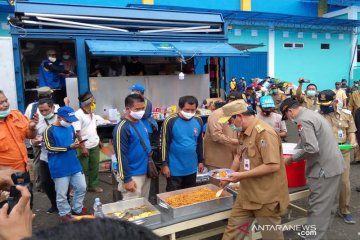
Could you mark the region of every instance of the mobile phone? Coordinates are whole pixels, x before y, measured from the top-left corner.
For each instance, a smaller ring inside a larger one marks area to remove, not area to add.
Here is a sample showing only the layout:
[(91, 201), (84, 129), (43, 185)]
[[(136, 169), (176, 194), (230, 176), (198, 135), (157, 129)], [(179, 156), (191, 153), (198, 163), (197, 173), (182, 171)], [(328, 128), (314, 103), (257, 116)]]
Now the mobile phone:
[(85, 142), (89, 139), (84, 139), (80, 141), (80, 144)]

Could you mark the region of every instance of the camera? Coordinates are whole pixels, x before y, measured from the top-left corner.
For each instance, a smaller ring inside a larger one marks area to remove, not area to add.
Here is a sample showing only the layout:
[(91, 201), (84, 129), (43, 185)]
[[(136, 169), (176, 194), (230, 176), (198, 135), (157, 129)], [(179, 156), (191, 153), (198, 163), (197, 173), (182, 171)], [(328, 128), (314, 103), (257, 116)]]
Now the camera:
[(13, 180), (14, 185), (10, 187), (9, 198), (8, 196), (7, 200), (0, 203), (0, 207), (2, 207), (7, 202), (9, 206), (8, 210), (8, 214), (10, 213), (13, 208), (18, 202), (21, 197), (21, 192), (15, 188), (17, 185), (26, 186), (28, 189), (31, 195), (30, 206), (32, 208), (33, 199), (32, 192), (32, 184), (30, 180), (30, 176), (28, 172), (16, 172), (18, 173), (13, 173), (11, 176), (12, 182)]

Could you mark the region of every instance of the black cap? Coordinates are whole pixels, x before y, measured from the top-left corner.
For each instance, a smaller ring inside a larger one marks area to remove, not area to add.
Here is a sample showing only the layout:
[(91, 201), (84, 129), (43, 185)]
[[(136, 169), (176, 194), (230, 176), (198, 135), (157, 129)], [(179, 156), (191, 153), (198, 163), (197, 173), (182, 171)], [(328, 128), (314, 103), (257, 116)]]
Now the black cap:
[(318, 104), (323, 106), (327, 106), (331, 105), (333, 101), (334, 101), (336, 97), (336, 93), (334, 91), (330, 90), (322, 90), (318, 95)]
[(280, 105), (279, 109), (281, 112), (283, 116), (282, 115), (282, 120), (286, 120), (287, 119), (286, 114), (287, 110), (293, 106), (297, 104), (299, 105), (299, 102), (295, 99), (297, 98), (290, 97), (292, 98), (288, 98), (283, 101)]
[(228, 98), (228, 100), (236, 100), (243, 99), (242, 94), (239, 92), (231, 92)]

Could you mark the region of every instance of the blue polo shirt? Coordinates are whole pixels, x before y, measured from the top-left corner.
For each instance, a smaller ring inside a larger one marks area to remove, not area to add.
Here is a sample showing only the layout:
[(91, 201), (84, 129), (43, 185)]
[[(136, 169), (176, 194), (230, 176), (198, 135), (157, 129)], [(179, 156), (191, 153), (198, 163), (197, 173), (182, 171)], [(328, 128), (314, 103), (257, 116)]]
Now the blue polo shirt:
[(58, 178), (70, 176), (77, 173), (82, 171), (82, 167), (79, 160), (75, 149), (70, 149), (70, 145), (74, 143), (76, 138), (75, 132), (72, 126), (68, 127), (58, 126), (50, 125), (52, 126), (47, 127), (43, 135), (44, 142), (46, 147), (48, 151), (48, 164), (50, 172), (52, 178)]
[[(115, 154), (117, 158), (119, 167), (118, 172), (120, 177), (125, 183), (130, 182), (133, 176), (139, 176), (147, 174), (148, 162), (148, 156), (151, 151), (151, 147), (148, 133), (146, 128), (142, 121), (134, 122), (133, 121), (132, 126), (129, 121), (124, 119), (114, 128), (113, 133), (113, 138)], [(146, 146), (147, 150), (146, 152), (144, 148), (137, 133), (134, 128), (136, 128), (144, 142)]]
[(203, 142), (202, 135), (203, 123), (200, 117), (194, 117), (189, 120), (184, 119), (179, 116), (179, 114), (172, 114), (164, 122), (161, 132), (162, 150), (162, 160), (168, 164), (170, 170), (171, 176), (186, 176), (197, 172), (198, 163), (203, 162)]

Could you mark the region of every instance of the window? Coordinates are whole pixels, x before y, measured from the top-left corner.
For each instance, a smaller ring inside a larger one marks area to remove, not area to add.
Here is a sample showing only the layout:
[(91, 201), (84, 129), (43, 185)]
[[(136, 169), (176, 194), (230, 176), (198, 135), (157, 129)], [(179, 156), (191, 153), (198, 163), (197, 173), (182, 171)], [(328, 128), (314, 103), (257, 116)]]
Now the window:
[(330, 44), (326, 43), (322, 43), (321, 45), (321, 49), (330, 49)]
[(284, 48), (293, 48), (293, 43), (284, 43)]
[(304, 48), (304, 43), (295, 43), (294, 46), (294, 48)]

